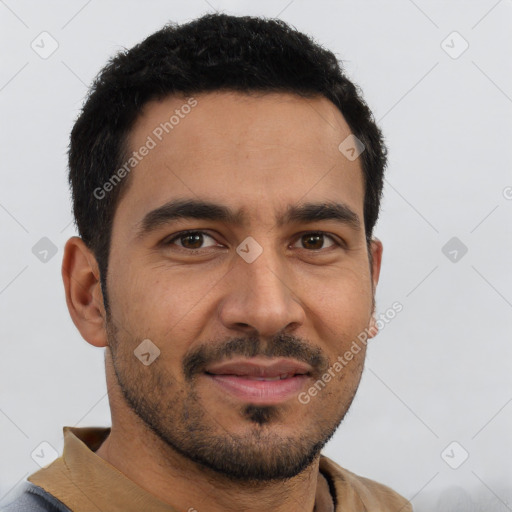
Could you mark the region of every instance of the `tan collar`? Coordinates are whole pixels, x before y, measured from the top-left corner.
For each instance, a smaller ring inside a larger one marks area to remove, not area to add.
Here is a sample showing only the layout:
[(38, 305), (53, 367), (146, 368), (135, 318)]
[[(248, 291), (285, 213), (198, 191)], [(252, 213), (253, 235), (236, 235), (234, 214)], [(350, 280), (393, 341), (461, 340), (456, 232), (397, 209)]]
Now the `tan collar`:
[(107, 510), (113, 512), (127, 512), (145, 510), (150, 510), (156, 512), (179, 512), (174, 508), (161, 501), (140, 487), (115, 468), (93, 452), (98, 448), (110, 432), (110, 428), (82, 428), (64, 427), (64, 444), (63, 455), (47, 467), (40, 470), (29, 477), (29, 481), (41, 487), (61, 501), (74, 512), (102, 512)]

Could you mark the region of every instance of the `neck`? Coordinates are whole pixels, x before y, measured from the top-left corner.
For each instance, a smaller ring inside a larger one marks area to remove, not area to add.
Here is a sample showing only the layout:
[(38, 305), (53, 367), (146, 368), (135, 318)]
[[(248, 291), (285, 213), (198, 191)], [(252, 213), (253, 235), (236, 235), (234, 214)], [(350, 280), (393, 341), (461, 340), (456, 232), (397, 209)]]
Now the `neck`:
[(247, 512), (295, 512), (299, 509), (310, 512), (314, 511), (319, 471), (319, 457), (302, 473), (286, 481), (249, 483), (233, 481), (185, 458), (166, 445), (147, 429), (142, 433), (124, 431), (113, 424), (112, 431), (96, 453), (138, 485), (164, 502), (180, 510), (219, 512), (227, 512), (243, 510)]

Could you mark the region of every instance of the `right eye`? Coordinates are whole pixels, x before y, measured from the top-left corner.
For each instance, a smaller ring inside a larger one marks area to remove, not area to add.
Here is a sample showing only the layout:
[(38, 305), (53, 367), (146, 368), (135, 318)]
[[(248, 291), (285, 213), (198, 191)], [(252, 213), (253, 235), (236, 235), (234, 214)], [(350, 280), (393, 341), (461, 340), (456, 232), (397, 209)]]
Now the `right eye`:
[(211, 235), (209, 235), (203, 231), (191, 230), (178, 233), (164, 241), (163, 244), (167, 246), (170, 245), (176, 245), (181, 248), (186, 249), (193, 251), (215, 246), (215, 244), (204, 246), (205, 237), (215, 241)]

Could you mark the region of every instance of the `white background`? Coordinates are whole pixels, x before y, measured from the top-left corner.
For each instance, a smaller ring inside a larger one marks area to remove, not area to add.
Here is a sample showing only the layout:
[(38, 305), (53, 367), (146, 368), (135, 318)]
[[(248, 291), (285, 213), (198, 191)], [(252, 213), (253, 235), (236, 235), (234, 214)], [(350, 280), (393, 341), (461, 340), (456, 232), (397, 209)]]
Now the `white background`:
[[(39, 467), (31, 458), (32, 451), (44, 440), (61, 452), (63, 425), (110, 425), (102, 351), (89, 346), (74, 328), (65, 305), (60, 267), (64, 242), (74, 234), (67, 185), (66, 153), (69, 133), (91, 80), (110, 56), (123, 47), (130, 47), (169, 21), (184, 22), (215, 9), (232, 14), (277, 16), (316, 38), (343, 60), (348, 75), (359, 84), (386, 137), (391, 152), (381, 217), (375, 233), (384, 243), (383, 267), (376, 300), (381, 313), (399, 300), (404, 308), (369, 345), (368, 360), (358, 394), (346, 419), (324, 452), (348, 469), (389, 485), (413, 501), (416, 511), (512, 511), (512, 319), (512, 174), (511, 170), (512, 102), (512, 0), (434, 1), (419, 0), (365, 1), (286, 0), (253, 2), (212, 0), (176, 1), (0, 1), (0, 40), (3, 60), (0, 68), (1, 150), (0, 227), (1, 231), (0, 318), (0, 504), (14, 498), (20, 482)], [(43, 60), (31, 47), (31, 42), (46, 30), (60, 45), (51, 56)], [(31, 249), (44, 236), (56, 245), (58, 253), (43, 264)], [(444, 255), (441, 248), (455, 236), (469, 249), (456, 263)], [(470, 457), (457, 469), (450, 468), (440, 454), (453, 441), (460, 443), (444, 457), (454, 466), (466, 450)], [(456, 59), (465, 41), (470, 46)]]

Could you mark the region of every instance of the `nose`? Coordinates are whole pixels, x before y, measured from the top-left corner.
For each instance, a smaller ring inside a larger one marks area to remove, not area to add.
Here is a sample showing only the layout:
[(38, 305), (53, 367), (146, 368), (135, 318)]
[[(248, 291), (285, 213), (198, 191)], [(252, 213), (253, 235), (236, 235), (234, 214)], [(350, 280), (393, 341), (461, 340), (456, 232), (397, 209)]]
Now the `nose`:
[(226, 277), (228, 281), (227, 292), (220, 304), (219, 316), (225, 328), (248, 334), (257, 334), (262, 337), (271, 337), (282, 330), (287, 332), (296, 329), (304, 323), (305, 317), (305, 312), (297, 294), (298, 283), (293, 282), (290, 272), (286, 270), (286, 263), (279, 260), (279, 256), (272, 256), (269, 250), (265, 250), (253, 263), (248, 263), (239, 257), (235, 262), (234, 266)]

